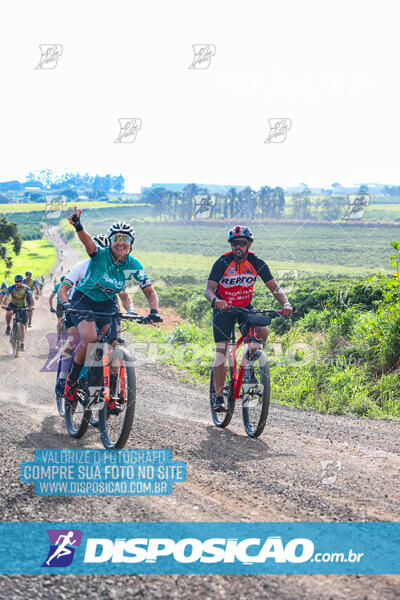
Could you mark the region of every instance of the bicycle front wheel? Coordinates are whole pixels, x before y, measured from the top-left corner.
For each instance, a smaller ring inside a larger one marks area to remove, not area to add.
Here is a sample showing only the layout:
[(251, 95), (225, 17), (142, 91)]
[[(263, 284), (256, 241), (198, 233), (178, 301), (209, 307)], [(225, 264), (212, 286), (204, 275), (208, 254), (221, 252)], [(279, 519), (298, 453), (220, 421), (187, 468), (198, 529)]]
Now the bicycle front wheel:
[(235, 404), (235, 400), (233, 397), (233, 367), (226, 368), (226, 376), (223, 393), (224, 397), (224, 403), (227, 410), (226, 412), (217, 412), (212, 408), (216, 397), (214, 383), (214, 375), (213, 370), (211, 370), (210, 383), (210, 408), (211, 414), (214, 424), (218, 427), (224, 428), (228, 426), (231, 421), (234, 412)]
[(242, 415), (244, 427), (246, 432), (249, 437), (255, 438), (260, 436), (264, 430), (269, 411), (270, 397), (270, 372), (266, 354), (262, 353), (259, 357), (252, 361), (250, 366), (246, 368), (242, 386)]
[(21, 325), (19, 322), (15, 322), (13, 326), (12, 332), (11, 335), (12, 349), (13, 355), (15, 358), (18, 356), (21, 340)]
[(104, 403), (102, 408), (99, 412), (99, 428), (103, 445), (108, 449), (114, 448), (119, 449), (123, 448), (128, 440), (132, 427), (134, 415), (136, 396), (136, 385), (135, 372), (131, 357), (124, 350), (120, 350), (120, 363), (116, 385), (113, 395), (114, 400), (112, 409)]
[[(58, 411), (60, 416), (64, 417), (65, 415), (65, 408), (64, 404), (65, 400), (63, 394), (56, 391), (56, 402)], [(56, 383), (58, 382), (60, 374), (61, 369), (61, 365), (62, 359), (60, 358), (58, 362), (57, 370)]]
[(64, 398), (65, 412), (65, 419), (68, 432), (73, 438), (81, 438), (86, 432), (88, 428), (91, 416), (91, 409), (87, 410), (86, 406), (89, 400), (88, 391), (82, 384), (80, 379), (78, 381), (78, 399), (73, 403), (65, 399)]

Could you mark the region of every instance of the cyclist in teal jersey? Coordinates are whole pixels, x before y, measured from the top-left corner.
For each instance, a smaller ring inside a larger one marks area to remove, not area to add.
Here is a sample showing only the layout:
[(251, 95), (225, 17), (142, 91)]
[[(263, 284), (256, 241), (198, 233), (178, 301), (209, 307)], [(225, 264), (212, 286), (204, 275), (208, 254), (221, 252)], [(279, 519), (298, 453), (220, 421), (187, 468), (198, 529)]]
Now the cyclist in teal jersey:
[[(131, 226), (124, 222), (114, 223), (110, 228), (107, 235), (110, 241), (110, 247), (102, 248), (98, 247), (88, 232), (85, 231), (80, 221), (81, 211), (74, 206), (74, 212), (68, 219), (69, 223), (74, 226), (78, 236), (91, 259), (88, 266), (84, 277), (77, 286), (71, 302), (63, 302), (64, 309), (72, 308), (107, 313), (115, 313), (115, 304), (114, 299), (117, 294), (125, 289), (127, 282), (133, 279), (137, 281), (145, 294), (149, 304), (150, 312), (148, 319), (158, 323), (162, 320), (158, 312), (158, 298), (140, 262), (130, 255), (133, 245), (135, 232)], [(84, 363), (88, 344), (96, 342), (97, 338), (96, 324), (99, 329), (101, 336), (105, 334), (110, 325), (111, 318), (103, 318), (95, 322), (86, 320), (84, 315), (71, 313), (71, 318), (79, 333), (81, 340), (75, 351), (74, 362), (66, 381), (64, 393), (66, 399), (71, 402), (76, 401), (77, 391), (77, 381)], [(116, 383), (111, 374), (111, 390)]]
[[(57, 319), (57, 333), (60, 337), (61, 333), (63, 312), (62, 304), (59, 298), (58, 294), (58, 290), (65, 278), (65, 276), (61, 276), (60, 280), (54, 287), (49, 298), (49, 302), (50, 312), (56, 313)], [(56, 309), (54, 309), (53, 304), (53, 298), (56, 297)]]

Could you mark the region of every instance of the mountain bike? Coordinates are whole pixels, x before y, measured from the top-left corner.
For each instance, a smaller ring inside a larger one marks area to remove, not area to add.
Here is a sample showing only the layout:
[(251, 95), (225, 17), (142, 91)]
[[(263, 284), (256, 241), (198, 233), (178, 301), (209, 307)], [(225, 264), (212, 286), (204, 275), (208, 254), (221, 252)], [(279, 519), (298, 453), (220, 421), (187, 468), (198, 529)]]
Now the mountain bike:
[[(30, 310), (24, 307), (17, 307), (15, 306), (11, 309), (14, 311), (13, 320), (13, 324), (11, 330), (10, 337), (10, 341), (12, 348), (12, 353), (15, 359), (18, 355), (21, 343), (22, 330), (23, 322), (23, 314)], [(26, 334), (26, 327), (25, 332)]]
[[(117, 318), (128, 321), (135, 321), (139, 324), (153, 324), (145, 317), (123, 314), (119, 312), (109, 313), (94, 312), (89, 310), (67, 309), (67, 312), (84, 315), (86, 320), (92, 321), (106, 317), (111, 319), (109, 331), (94, 344), (86, 359), (87, 378), (83, 380), (78, 380), (77, 399), (74, 403), (64, 400), (66, 425), (70, 435), (75, 438), (79, 438), (84, 435), (92, 419), (92, 424), (96, 423), (97, 419), (93, 412), (98, 412), (98, 425), (102, 442), (105, 448), (113, 448), (120, 449), (124, 447), (129, 437), (133, 422), (136, 397), (136, 387), (135, 372), (132, 359), (124, 345), (124, 340), (117, 336)], [(112, 390), (112, 381), (115, 386)]]
[[(271, 309), (265, 310), (247, 309), (240, 307), (235, 307), (226, 311), (243, 312), (246, 316), (246, 320), (242, 330), (242, 336), (236, 342), (234, 325), (232, 331), (227, 354), (228, 364), (223, 392), (226, 412), (217, 412), (212, 408), (216, 397), (214, 383), (214, 375), (212, 369), (210, 380), (210, 406), (213, 422), (218, 427), (224, 428), (228, 426), (233, 416), (236, 400), (242, 399), (242, 418), (246, 434), (250, 437), (255, 438), (260, 436), (264, 429), (268, 415), (270, 400), (270, 374), (267, 356), (262, 347), (262, 340), (256, 337), (255, 327), (268, 326), (273, 318), (282, 316), (283, 310), (275, 310)], [(244, 348), (243, 355), (239, 369), (237, 365), (237, 350), (242, 344)]]

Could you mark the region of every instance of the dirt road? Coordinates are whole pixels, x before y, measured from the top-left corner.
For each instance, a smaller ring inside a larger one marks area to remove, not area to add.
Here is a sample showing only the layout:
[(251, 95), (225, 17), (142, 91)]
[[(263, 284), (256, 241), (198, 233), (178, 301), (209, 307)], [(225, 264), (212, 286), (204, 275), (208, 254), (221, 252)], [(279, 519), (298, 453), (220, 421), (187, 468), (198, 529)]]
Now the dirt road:
[[(174, 485), (173, 495), (164, 497), (41, 497), (34, 494), (33, 485), (19, 483), (19, 469), (21, 460), (32, 460), (34, 449), (41, 448), (101, 447), (98, 432), (92, 428), (81, 441), (71, 439), (56, 410), (54, 398), (54, 375), (40, 372), (48, 353), (47, 333), (55, 331), (56, 319), (49, 311), (48, 298), (51, 288), (47, 279), (44, 294), (38, 303), (26, 345), (28, 350), (16, 359), (12, 358), (8, 341), (4, 334), (4, 320), (0, 327), (2, 343), (0, 349), (1, 455), (0, 468), (3, 484), (0, 489), (0, 513), (3, 521), (375, 521), (398, 521), (400, 517), (400, 440), (398, 423), (329, 416), (272, 405), (266, 429), (260, 440), (252, 440), (245, 436), (238, 413), (228, 431), (219, 430), (211, 425), (206, 388), (181, 383), (168, 368), (156, 365), (137, 368), (137, 406), (134, 426), (128, 448), (172, 448), (174, 459), (187, 461), (187, 482)], [(23, 598), (29, 586), (29, 596), (40, 598), (158, 598), (206, 598), (343, 599), (398, 599), (400, 595), (400, 576), (163, 576), (41, 576), (0, 576), (0, 597)], [(79, 260), (73, 250), (64, 246), (53, 232), (59, 251), (63, 248), (63, 264), (66, 268)]]

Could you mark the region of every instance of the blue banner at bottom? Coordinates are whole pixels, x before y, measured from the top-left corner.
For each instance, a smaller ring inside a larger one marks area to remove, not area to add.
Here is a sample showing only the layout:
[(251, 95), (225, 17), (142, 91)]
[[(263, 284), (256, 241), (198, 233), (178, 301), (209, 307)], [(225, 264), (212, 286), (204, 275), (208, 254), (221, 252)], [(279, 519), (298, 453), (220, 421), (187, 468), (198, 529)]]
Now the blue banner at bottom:
[(54, 522), (16, 523), (0, 523), (0, 574), (45, 574), (53, 573), (78, 574), (259, 574), (400, 574), (400, 523), (245, 523), (241, 522), (181, 523), (162, 522), (118, 523), (112, 522), (94, 523), (84, 522), (76, 523)]

